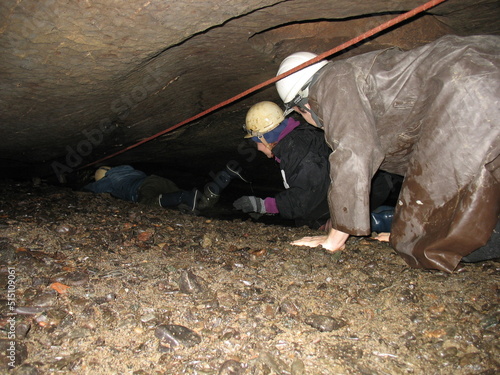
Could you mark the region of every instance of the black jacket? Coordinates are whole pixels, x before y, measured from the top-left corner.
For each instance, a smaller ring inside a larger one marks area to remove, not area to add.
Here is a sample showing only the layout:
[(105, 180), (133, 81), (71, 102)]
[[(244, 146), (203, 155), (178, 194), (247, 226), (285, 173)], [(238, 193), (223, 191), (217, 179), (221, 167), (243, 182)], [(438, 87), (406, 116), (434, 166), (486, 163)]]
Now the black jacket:
[[(284, 183), (289, 186), (285, 191), (278, 193), (275, 197), (280, 214), (286, 219), (294, 219), (298, 226), (306, 225), (316, 229), (323, 225), (330, 216), (327, 197), (330, 182), (328, 157), (331, 152), (324, 139), (324, 132), (310, 125), (301, 124), (281, 140), (273, 149), (273, 153), (280, 161), (280, 168), (282, 172)], [(370, 207), (371, 211), (382, 205), (395, 206), (404, 177), (382, 171), (378, 171), (373, 178), (370, 195)]]
[[(275, 196), (277, 207), (284, 218), (296, 220), (297, 225), (308, 225), (312, 227), (319, 227), (329, 216), (328, 211), (327, 195), (330, 182), (328, 157), (331, 152), (324, 139), (324, 132), (308, 124), (301, 124), (282, 139), (273, 149), (273, 153), (279, 160), (285, 186), (289, 187)], [(326, 215), (322, 223), (315, 222)]]

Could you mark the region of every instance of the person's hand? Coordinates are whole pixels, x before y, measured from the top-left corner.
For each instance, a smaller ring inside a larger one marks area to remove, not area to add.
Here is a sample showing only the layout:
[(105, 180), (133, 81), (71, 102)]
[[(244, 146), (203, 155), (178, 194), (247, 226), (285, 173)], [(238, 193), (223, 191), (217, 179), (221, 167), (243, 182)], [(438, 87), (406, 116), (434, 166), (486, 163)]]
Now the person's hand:
[(390, 232), (381, 232), (373, 239), (383, 242), (389, 242), (390, 236)]
[(305, 237), (299, 240), (294, 241), (290, 244), (298, 246), (303, 246), (316, 247), (320, 245), (325, 249), (331, 252), (342, 250), (345, 248), (345, 243), (349, 236), (349, 234), (333, 229), (332, 228), (327, 236), (319, 236)]
[(233, 202), (233, 207), (244, 212), (244, 213), (255, 212), (262, 214), (266, 214), (266, 211), (263, 199), (253, 196), (243, 196)]
[(324, 236), (316, 236), (304, 237), (298, 240), (291, 242), (292, 245), (301, 246), (303, 246), (316, 247), (325, 243), (328, 236), (326, 235), (322, 235)]

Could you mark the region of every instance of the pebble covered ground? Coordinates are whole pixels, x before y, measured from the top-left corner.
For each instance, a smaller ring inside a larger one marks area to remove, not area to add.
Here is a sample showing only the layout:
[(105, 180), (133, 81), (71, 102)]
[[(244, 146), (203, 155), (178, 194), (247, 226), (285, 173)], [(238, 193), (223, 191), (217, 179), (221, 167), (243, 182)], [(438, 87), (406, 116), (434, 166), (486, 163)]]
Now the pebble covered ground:
[(95, 195), (47, 185), (4, 181), (0, 185), (0, 281), (3, 292), (0, 303), (0, 374), (216, 374), (220, 375), (379, 374), (496, 374), (500, 373), (499, 304), (500, 263), (495, 261), (463, 264), (452, 274), (429, 270), (412, 269), (386, 244), (364, 238), (349, 238), (346, 250), (331, 254), (323, 250), (291, 246), (290, 241), (315, 232), (307, 228), (263, 224), (249, 220), (224, 220), (183, 214), (175, 210), (146, 207), (118, 200), (106, 194)]

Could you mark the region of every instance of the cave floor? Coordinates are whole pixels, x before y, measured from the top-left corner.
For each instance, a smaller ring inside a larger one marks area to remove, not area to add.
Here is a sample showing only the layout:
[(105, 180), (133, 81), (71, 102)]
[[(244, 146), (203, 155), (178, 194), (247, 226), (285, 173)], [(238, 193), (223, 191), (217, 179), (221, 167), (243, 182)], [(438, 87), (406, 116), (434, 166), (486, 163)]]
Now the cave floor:
[[(344, 251), (333, 253), (290, 245), (290, 241), (316, 232), (311, 229), (257, 222), (249, 219), (224, 219), (183, 214), (179, 211), (147, 207), (115, 199), (107, 194), (95, 195), (47, 185), (5, 181), (0, 184), (0, 281), (4, 290), (0, 306), (0, 367), (3, 373), (14, 364), (10, 374), (314, 374), (496, 374), (500, 369), (498, 289), (500, 277), (500, 263), (493, 261), (459, 265), (456, 273), (412, 269), (386, 244), (359, 237), (350, 238)], [(15, 337), (15, 353), (9, 346)]]

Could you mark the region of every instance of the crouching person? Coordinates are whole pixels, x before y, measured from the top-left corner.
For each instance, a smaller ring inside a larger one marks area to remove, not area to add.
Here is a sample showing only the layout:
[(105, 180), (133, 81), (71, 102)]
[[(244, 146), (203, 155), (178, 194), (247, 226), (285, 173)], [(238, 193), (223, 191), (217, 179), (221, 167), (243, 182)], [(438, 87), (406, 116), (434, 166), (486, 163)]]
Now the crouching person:
[[(253, 105), (249, 110), (246, 117), (245, 129), (247, 133), (246, 138), (250, 138), (255, 142), (257, 149), (279, 164), (285, 190), (272, 197), (261, 198), (253, 196), (244, 196), (232, 203), (235, 208), (244, 212), (255, 212), (261, 214), (278, 214), (284, 218), (294, 220), (297, 226), (306, 225), (314, 229), (328, 229), (330, 216), (327, 197), (330, 183), (329, 166), (328, 158), (331, 152), (325, 141), (323, 132), (308, 124), (302, 124), (291, 117), (285, 118), (284, 113), (278, 105), (272, 102), (265, 101)], [(394, 210), (393, 208), (401, 185), (402, 177), (380, 171), (374, 179), (371, 197), (372, 213), (372, 230), (379, 232), (389, 230)]]

